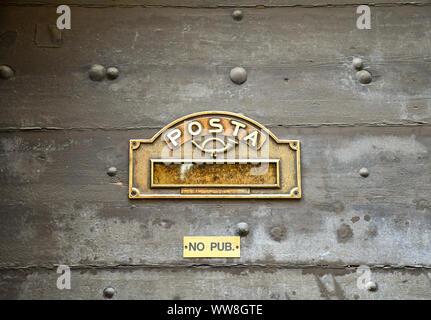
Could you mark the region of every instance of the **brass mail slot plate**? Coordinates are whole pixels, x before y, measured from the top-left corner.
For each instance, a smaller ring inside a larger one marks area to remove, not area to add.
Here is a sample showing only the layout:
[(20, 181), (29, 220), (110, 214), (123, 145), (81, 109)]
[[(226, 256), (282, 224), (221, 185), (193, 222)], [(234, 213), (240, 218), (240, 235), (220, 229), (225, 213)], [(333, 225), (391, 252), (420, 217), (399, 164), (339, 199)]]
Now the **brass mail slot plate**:
[(209, 236), (203, 237), (185, 236), (183, 242), (183, 258), (238, 258), (240, 257), (240, 236)]
[[(162, 159), (151, 159), (151, 187), (156, 188), (189, 187), (237, 187), (242, 188), (246, 187), (273, 188), (279, 188), (279, 159), (261, 159), (254, 162), (250, 159), (234, 159), (228, 160), (220, 159), (216, 160), (194, 159), (176, 159), (167, 161)], [(262, 164), (267, 165), (267, 170), (260, 170)], [(265, 171), (262, 175), (259, 171)]]
[(180, 199), (195, 198), (203, 199), (218, 198), (283, 198), (300, 199), (302, 195), (300, 165), (300, 142), (296, 140), (281, 140), (265, 127), (253, 120), (242, 115), (224, 111), (206, 111), (185, 116), (172, 122), (158, 132), (150, 139), (130, 139), (129, 144), (129, 199), (170, 198)]

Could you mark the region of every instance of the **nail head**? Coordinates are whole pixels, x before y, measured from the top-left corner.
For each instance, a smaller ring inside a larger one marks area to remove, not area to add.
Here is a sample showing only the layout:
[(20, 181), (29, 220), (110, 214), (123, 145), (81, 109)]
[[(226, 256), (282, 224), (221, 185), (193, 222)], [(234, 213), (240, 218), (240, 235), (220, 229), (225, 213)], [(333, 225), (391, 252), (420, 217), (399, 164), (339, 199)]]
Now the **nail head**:
[(115, 288), (111, 287), (106, 287), (103, 292), (104, 297), (110, 299), (114, 296), (116, 292)]
[(374, 281), (370, 281), (366, 283), (366, 289), (369, 291), (376, 291), (377, 287), (376, 283)]
[(359, 170), (359, 174), (363, 177), (367, 177), (369, 176), (369, 172), (367, 168), (362, 168)]
[(111, 176), (115, 176), (117, 172), (117, 171), (116, 167), (110, 167), (107, 172), (108, 175)]
[(243, 17), (243, 13), (242, 11), (237, 9), (238, 10), (234, 10), (232, 14), (233, 19), (239, 21), (240, 19), (241, 21)]
[(108, 69), (107, 67), (106, 74), (108, 79), (112, 80), (116, 79), (119, 75), (119, 69), (115, 67), (109, 67)]
[(363, 67), (363, 60), (360, 58), (354, 58), (352, 62), (353, 67), (358, 70), (361, 70)]

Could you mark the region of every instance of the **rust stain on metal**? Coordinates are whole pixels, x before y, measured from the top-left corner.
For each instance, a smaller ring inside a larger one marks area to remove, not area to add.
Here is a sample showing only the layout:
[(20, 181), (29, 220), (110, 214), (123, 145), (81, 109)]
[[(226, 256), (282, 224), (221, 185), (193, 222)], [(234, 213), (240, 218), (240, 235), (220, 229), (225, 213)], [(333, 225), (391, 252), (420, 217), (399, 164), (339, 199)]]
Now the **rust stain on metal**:
[(261, 175), (253, 175), (252, 168), (261, 164), (241, 163), (234, 163), (230, 164), (222, 163), (182, 163), (178, 164), (174, 163), (168, 164), (151, 162), (154, 163), (153, 177), (151, 187), (169, 187), (178, 186), (182, 187), (195, 186), (211, 186), (215, 187), (219, 186), (240, 187), (278, 187), (278, 162), (270, 163), (267, 171)]
[(266, 128), (253, 120), (235, 113), (218, 111), (210, 111), (192, 114), (179, 119), (166, 126), (151, 139), (130, 139), (129, 154), (129, 199), (143, 198), (301, 198), (300, 159), (300, 145), (298, 140), (280, 140)]

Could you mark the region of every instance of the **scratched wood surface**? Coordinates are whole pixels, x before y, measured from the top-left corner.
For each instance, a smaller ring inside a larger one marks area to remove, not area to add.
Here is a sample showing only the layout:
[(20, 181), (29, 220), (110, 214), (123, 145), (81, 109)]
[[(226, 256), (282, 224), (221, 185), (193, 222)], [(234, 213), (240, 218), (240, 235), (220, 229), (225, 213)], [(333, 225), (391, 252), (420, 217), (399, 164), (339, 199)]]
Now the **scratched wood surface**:
[[(167, 0), (161, 8), (131, 7), (94, 8), (72, 6), (72, 30), (64, 31), (60, 48), (43, 47), (35, 37), (35, 24), (54, 24), (57, 16), (52, 5), (3, 5), (0, 10), (0, 63), (14, 67), (16, 77), (0, 81), (0, 298), (102, 298), (101, 290), (107, 285), (116, 285), (119, 298), (193, 298), (197, 291), (202, 298), (317, 298), (361, 299), (366, 298), (429, 298), (431, 255), (431, 154), (431, 5), (389, 5), (372, 7), (372, 30), (356, 30), (355, 6), (300, 8), (243, 8), (244, 20), (232, 21), (230, 8), (202, 8), (214, 4), (203, 1), (183, 2), (192, 8), (176, 8)], [(301, 139), (303, 198), (298, 201), (252, 200), (128, 200), (128, 139), (151, 137), (159, 128), (186, 114), (205, 110), (238, 111), (269, 127), (280, 139)], [(237, 222), (248, 222), (251, 234), (241, 239), (241, 259), (182, 259), (182, 236), (234, 235)], [(117, 67), (122, 71), (118, 80), (97, 82), (88, 79), (88, 68), (94, 63)], [(380, 289), (373, 293), (357, 289), (356, 265), (370, 265)], [(56, 288), (56, 264), (69, 264), (78, 287), (60, 293)], [(358, 84), (351, 63), (353, 57), (362, 57), (374, 80), (368, 85)], [(231, 68), (240, 65), (248, 70), (248, 81), (240, 86), (231, 83), (228, 75)], [(77, 1), (69, 3), (106, 4), (110, 1)], [(107, 169), (114, 165), (118, 171), (114, 177), (107, 176)], [(361, 167), (369, 168), (369, 178), (358, 175)], [(155, 3), (129, 0), (118, 4)], [(49, 41), (49, 34), (39, 34), (37, 38)], [(330, 1), (336, 4), (350, 4), (356, 1)], [(272, 1), (274, 5), (296, 3)], [(255, 2), (239, 1), (244, 7)], [(311, 0), (303, 4), (327, 3)]]
[[(16, 69), (17, 78), (0, 85), (3, 106), (0, 127), (117, 128), (161, 127), (172, 120), (193, 112), (218, 109), (241, 112), (265, 125), (304, 126), (327, 124), (348, 125), (422, 124), (430, 122), (431, 108), (429, 77), (431, 68), (431, 7), (373, 7), (373, 30), (356, 30), (355, 11), (351, 8), (304, 8), (244, 9), (244, 20), (239, 22), (232, 20), (229, 9), (146, 8), (133, 9), (121, 8), (73, 8), (73, 29), (64, 32), (63, 45), (59, 48), (41, 48), (34, 44), (35, 23), (55, 23), (57, 15), (51, 7), (8, 7), (0, 12), (0, 31), (9, 34), (10, 42), (4, 40), (0, 55), (2, 62)], [(119, 67), (122, 75), (114, 81), (92, 82), (86, 73), (93, 63)], [(356, 79), (351, 64), (352, 58), (358, 56), (364, 59), (366, 69), (373, 73), (373, 83), (363, 86)], [(240, 87), (229, 80), (229, 70), (239, 64), (248, 70), (248, 81)]]

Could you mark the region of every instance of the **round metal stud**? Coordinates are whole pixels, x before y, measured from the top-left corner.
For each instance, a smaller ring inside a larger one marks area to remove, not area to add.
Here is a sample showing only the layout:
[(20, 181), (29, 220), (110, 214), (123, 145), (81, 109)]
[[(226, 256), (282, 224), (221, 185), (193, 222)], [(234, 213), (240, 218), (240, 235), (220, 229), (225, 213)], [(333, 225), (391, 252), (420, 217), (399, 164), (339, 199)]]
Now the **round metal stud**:
[(106, 287), (103, 291), (103, 296), (106, 298), (110, 299), (114, 296), (116, 292), (115, 288), (111, 287)]
[(230, 77), (232, 81), (233, 82), (237, 84), (241, 84), (245, 82), (247, 79), (247, 73), (245, 69), (241, 67), (234, 67), (230, 72)]
[(116, 79), (119, 75), (120, 72), (119, 72), (118, 68), (114, 67), (108, 67), (106, 71), (106, 74), (108, 79), (112, 80)]
[(4, 79), (8, 79), (14, 76), (14, 72), (12, 68), (6, 65), (1, 65), (0, 68), (0, 78)]
[(370, 73), (371, 72), (369, 72), (365, 70), (361, 70), (356, 73), (356, 77), (360, 83), (365, 84), (367, 84), (371, 82), (372, 81), (372, 77)]
[(106, 70), (104, 66), (97, 64), (93, 64), (95, 65), (92, 65), (89, 71), (89, 76), (91, 80), (96, 81), (100, 81), (104, 79), (106, 72)]
[(116, 167), (111, 167), (107, 170), (107, 174), (110, 176), (115, 176), (117, 172), (117, 171)]
[(367, 285), (365, 285), (367, 290), (370, 291), (376, 291), (377, 287), (377, 285), (374, 281), (370, 281), (365, 284)]
[(232, 15), (233, 19), (238, 21), (242, 20), (243, 16), (243, 12), (240, 10), (237, 9), (233, 11)]
[(367, 168), (362, 168), (359, 170), (359, 174), (363, 177), (367, 177), (369, 176), (369, 172)]
[(363, 60), (360, 58), (354, 58), (352, 62), (353, 67), (358, 70), (361, 70), (363, 67)]
[(243, 236), (244, 236), (248, 235), (249, 231), (249, 227), (247, 223), (243, 222), (241, 222), (237, 224), (237, 231), (238, 235)]

